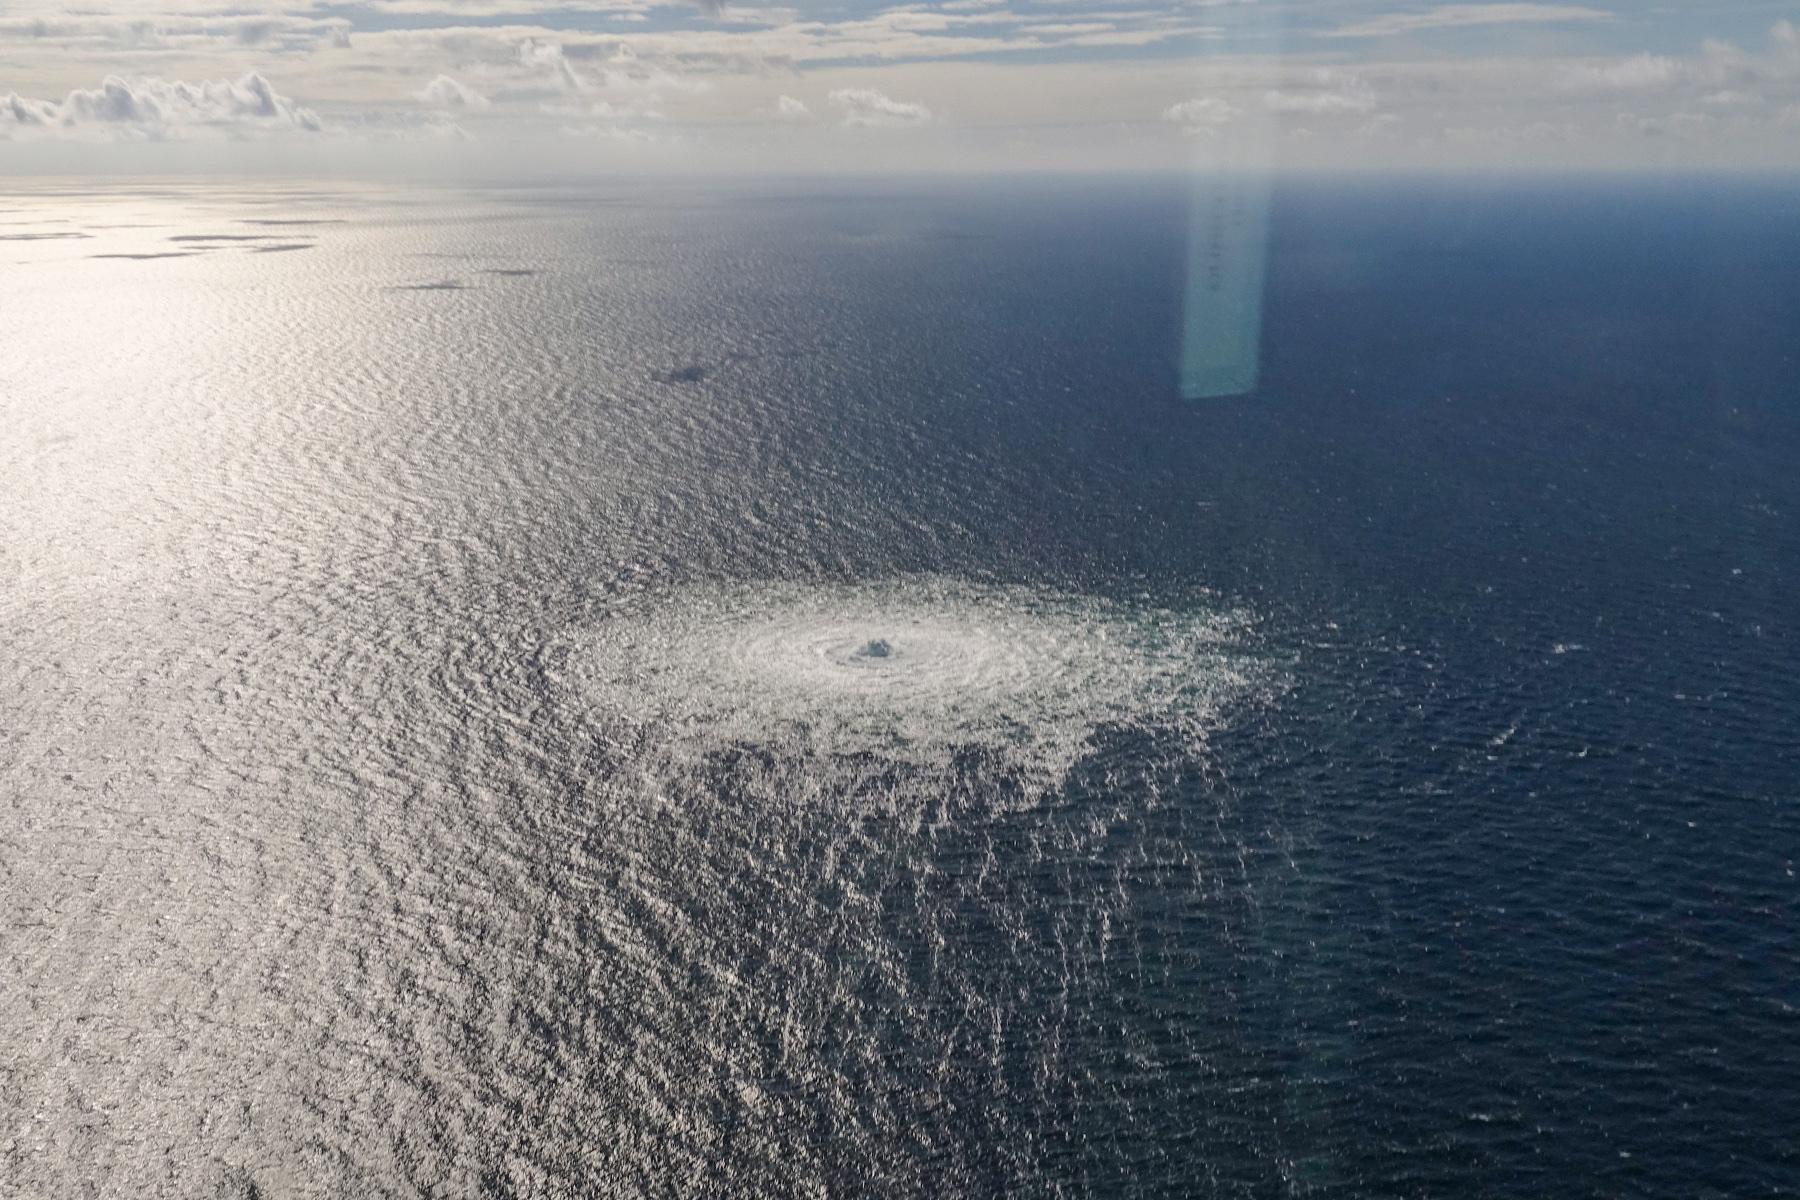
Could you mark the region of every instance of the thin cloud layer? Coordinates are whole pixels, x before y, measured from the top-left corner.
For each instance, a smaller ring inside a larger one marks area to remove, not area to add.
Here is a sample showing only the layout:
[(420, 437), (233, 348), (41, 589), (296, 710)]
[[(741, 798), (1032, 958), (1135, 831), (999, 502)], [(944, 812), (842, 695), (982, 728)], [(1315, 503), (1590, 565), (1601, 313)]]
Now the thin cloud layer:
[(1613, 14), (1608, 11), (1584, 6), (1541, 3), (1478, 3), (1474, 4), (1443, 4), (1422, 12), (1386, 13), (1330, 31), (1329, 36), (1344, 38), (1377, 38), (1427, 31), (1513, 24), (1533, 24), (1599, 21), (1609, 19)]
[[(598, 147), (652, 145), (702, 170), (949, 166), (1095, 169), (1184, 165), (1252, 138), (1280, 143), (1279, 160), (1299, 165), (1448, 166), (1514, 162), (1553, 165), (1705, 163), (1800, 166), (1800, 31), (1755, 15), (1763, 0), (1728, 0), (1672, 18), (1609, 3), (1402, 3), (1397, 0), (1285, 0), (1280, 6), (1193, 0), (1153, 7), (1117, 0), (848, 0), (832, 6), (641, 0), (230, 0), (91, 0), (78, 15), (49, 0), (16, 0), (0, 23), (11, 95), (0, 98), (0, 137), (99, 143), (212, 137), (222, 148), (284, 132), (328, 132), (335, 156), (351, 142), (458, 141), (460, 160), (546, 171), (608, 163)], [(906, 138), (844, 138), (842, 130), (910, 130)]]

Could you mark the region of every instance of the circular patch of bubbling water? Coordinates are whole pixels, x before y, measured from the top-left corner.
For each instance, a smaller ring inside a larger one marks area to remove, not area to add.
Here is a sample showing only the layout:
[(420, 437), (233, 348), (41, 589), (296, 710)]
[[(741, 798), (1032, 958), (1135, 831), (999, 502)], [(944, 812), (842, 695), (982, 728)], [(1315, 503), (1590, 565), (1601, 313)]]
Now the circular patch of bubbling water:
[(1170, 731), (1196, 749), (1228, 704), (1254, 690), (1265, 673), (1246, 646), (1249, 620), (1242, 612), (1138, 606), (1043, 589), (983, 586), (934, 578), (861, 585), (765, 584), (703, 587), (650, 596), (605, 620), (565, 659), (568, 681), (591, 706), (669, 740), (672, 749), (698, 755), (743, 745), (808, 756), (871, 756), (909, 768), (947, 767), (955, 754), (973, 750), (1001, 763), (1027, 785), (1054, 786), (1106, 727)]

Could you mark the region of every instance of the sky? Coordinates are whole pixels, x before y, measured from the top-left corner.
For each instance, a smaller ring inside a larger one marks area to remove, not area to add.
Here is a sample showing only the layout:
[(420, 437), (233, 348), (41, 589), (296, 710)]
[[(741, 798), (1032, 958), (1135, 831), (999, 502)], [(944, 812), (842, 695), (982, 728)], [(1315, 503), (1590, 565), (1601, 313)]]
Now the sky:
[(305, 171), (461, 173), (506, 178), (644, 171), (765, 172), (1166, 169), (1246, 160), (1314, 170), (1784, 168), (1800, 167), (1800, 0), (1593, 0), (1589, 3), (1384, 0), (850, 0), (786, 5), (714, 0), (0, 0), (0, 172)]

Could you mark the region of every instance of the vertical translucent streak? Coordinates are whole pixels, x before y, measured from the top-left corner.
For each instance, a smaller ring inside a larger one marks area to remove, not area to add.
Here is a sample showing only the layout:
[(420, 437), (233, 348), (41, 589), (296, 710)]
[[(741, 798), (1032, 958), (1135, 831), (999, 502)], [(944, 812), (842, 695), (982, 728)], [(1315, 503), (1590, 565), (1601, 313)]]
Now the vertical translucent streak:
[[(1194, 400), (1239, 395), (1255, 389), (1259, 370), (1270, 181), (1273, 159), (1273, 121), (1259, 97), (1241, 107), (1227, 106), (1229, 116), (1200, 136), (1190, 214), (1180, 382), (1183, 397)], [(1280, 16), (1266, 5), (1239, 5), (1224, 9), (1217, 56), (1248, 50), (1266, 52), (1279, 46)]]

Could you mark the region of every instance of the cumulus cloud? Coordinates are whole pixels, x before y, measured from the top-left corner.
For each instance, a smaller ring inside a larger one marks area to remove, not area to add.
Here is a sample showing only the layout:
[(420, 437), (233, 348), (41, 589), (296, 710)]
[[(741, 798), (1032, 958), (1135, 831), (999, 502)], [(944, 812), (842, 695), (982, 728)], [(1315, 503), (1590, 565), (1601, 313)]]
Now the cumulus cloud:
[(238, 136), (277, 132), (318, 132), (323, 126), (316, 113), (277, 93), (264, 77), (252, 72), (234, 80), (192, 82), (108, 76), (98, 88), (71, 90), (62, 101), (38, 100), (11, 94), (0, 98), (0, 136), (27, 134), (130, 138), (149, 140), (176, 139), (207, 134)]
[(829, 95), (829, 101), (843, 113), (842, 122), (847, 127), (894, 127), (922, 125), (932, 120), (932, 113), (924, 105), (896, 100), (875, 89), (865, 88), (834, 89)]
[(415, 98), (434, 107), (475, 112), (484, 111), (491, 106), (488, 98), (447, 75), (440, 74), (419, 90), (413, 94)]
[(1300, 87), (1271, 89), (1265, 95), (1265, 104), (1272, 112), (1309, 115), (1354, 115), (1371, 113), (1377, 108), (1377, 102), (1373, 89), (1362, 79), (1333, 72), (1322, 72)]
[(775, 115), (783, 121), (800, 122), (811, 120), (813, 115), (810, 109), (804, 102), (787, 95), (782, 95), (778, 98), (775, 108)]
[(1235, 105), (1216, 97), (1202, 97), (1174, 104), (1163, 112), (1163, 120), (1179, 125), (1188, 132), (1201, 133), (1217, 129), (1230, 123), (1240, 115), (1240, 111)]
[(558, 89), (565, 92), (578, 93), (586, 91), (588, 87), (587, 81), (575, 69), (566, 56), (562, 45), (558, 43), (542, 42), (528, 38), (518, 46), (518, 60), (522, 66), (534, 71), (548, 73), (554, 81)]
[(601, 66), (601, 86), (615, 93), (643, 95), (653, 97), (668, 93), (701, 93), (711, 91), (713, 86), (708, 80), (675, 73), (656, 62), (644, 59), (627, 43), (621, 43), (614, 52)]
[(1609, 19), (1612, 14), (1604, 10), (1582, 6), (1540, 3), (1487, 3), (1440, 5), (1422, 12), (1384, 14), (1332, 30), (1327, 36), (1350, 38), (1385, 37), (1422, 31), (1508, 24), (1595, 21)]
[(1590, 60), (1563, 65), (1557, 82), (1563, 92), (1580, 95), (1619, 96), (1640, 104), (1660, 98), (1747, 109), (1778, 105), (1800, 93), (1800, 34), (1790, 22), (1779, 21), (1770, 30), (1768, 48), (1760, 54), (1723, 41), (1705, 41), (1698, 55), (1681, 57), (1644, 53), (1608, 60)]
[[(525, 79), (495, 93), (496, 100), (564, 97), (607, 96), (619, 107), (649, 116), (659, 101), (670, 95), (690, 95), (711, 91), (714, 85), (709, 80), (672, 70), (654, 57), (641, 56), (627, 40), (567, 44), (527, 39), (517, 45), (516, 57)], [(666, 53), (659, 56), (679, 64), (682, 60), (679, 54)], [(651, 45), (661, 50), (660, 42)]]

